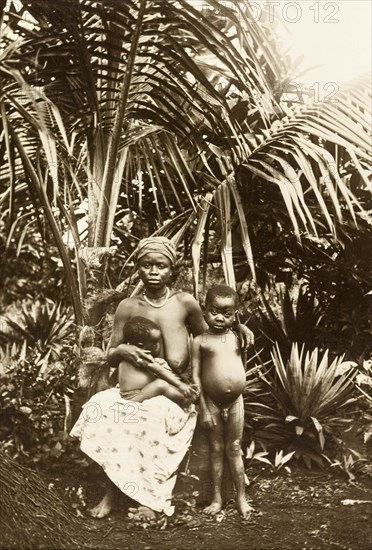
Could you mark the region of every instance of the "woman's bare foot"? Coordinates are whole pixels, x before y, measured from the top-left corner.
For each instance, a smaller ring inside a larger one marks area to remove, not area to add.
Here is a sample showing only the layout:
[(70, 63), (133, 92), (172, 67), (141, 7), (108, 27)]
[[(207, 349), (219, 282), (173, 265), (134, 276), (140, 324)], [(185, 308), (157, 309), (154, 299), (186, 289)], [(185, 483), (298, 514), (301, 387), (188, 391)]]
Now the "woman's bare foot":
[(222, 507), (222, 502), (220, 501), (213, 501), (212, 503), (203, 510), (203, 512), (209, 515), (215, 515), (221, 511)]
[(114, 492), (110, 490), (111, 491), (107, 491), (103, 498), (99, 503), (99, 504), (90, 510), (90, 514), (94, 517), (99, 518), (103, 518), (107, 516), (111, 511), (113, 507), (114, 501)]
[(155, 520), (156, 518), (156, 512), (153, 510), (145, 506), (140, 506), (137, 508), (129, 508), (129, 511), (131, 515), (130, 517), (135, 521), (148, 521)]
[(237, 506), (238, 510), (245, 520), (249, 518), (251, 513), (254, 509), (249, 505), (245, 497), (243, 497), (237, 499)]

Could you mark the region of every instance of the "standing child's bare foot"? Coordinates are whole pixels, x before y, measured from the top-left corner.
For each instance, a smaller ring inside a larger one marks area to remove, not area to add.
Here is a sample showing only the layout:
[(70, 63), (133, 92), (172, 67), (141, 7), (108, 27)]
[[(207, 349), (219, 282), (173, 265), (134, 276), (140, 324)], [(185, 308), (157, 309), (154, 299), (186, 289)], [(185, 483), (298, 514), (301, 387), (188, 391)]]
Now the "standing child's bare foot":
[(203, 512), (209, 515), (215, 515), (221, 511), (222, 507), (222, 502), (218, 501), (213, 501), (212, 503), (203, 510)]
[(99, 519), (107, 516), (111, 511), (113, 506), (114, 500), (114, 495), (113, 491), (108, 491), (104, 496), (102, 500), (98, 503), (99, 504), (90, 510), (90, 514), (94, 517), (99, 518)]
[(237, 499), (237, 506), (238, 510), (243, 517), (244, 519), (248, 519), (251, 513), (254, 509), (249, 505), (245, 497), (244, 497)]

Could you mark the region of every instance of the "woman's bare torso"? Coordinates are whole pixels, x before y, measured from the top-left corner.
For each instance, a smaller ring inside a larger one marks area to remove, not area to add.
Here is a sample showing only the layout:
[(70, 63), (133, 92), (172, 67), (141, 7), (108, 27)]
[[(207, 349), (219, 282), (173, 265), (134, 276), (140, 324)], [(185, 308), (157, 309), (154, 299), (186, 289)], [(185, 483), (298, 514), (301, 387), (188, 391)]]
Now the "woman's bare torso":
[(241, 357), (241, 350), (236, 336), (232, 331), (225, 334), (214, 334), (206, 333), (201, 338), (200, 352), (201, 354), (201, 379), (203, 391), (214, 401), (216, 405), (227, 405), (235, 401), (242, 392), (245, 386), (246, 379), (244, 367)]
[(128, 319), (135, 316), (142, 316), (153, 321), (158, 324), (162, 334), (162, 343), (160, 356), (166, 359), (172, 370), (179, 373), (184, 371), (187, 367), (189, 363), (189, 339), (186, 324), (188, 311), (180, 299), (178, 294), (174, 293), (169, 299), (165, 305), (161, 308), (155, 308), (150, 305), (140, 296), (133, 298), (128, 305)]

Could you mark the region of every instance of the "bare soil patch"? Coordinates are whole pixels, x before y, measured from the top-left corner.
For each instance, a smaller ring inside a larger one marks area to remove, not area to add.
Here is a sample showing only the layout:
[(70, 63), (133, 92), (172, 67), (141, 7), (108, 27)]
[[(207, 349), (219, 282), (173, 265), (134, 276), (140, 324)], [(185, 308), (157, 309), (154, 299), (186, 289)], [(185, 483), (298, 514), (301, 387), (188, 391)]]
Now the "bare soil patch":
[[(276, 476), (260, 468), (250, 472), (251, 485), (247, 491), (248, 498), (255, 510), (247, 522), (241, 519), (232, 501), (228, 502), (223, 512), (213, 519), (204, 516), (202, 504), (197, 504), (192, 497), (175, 499), (176, 513), (168, 522), (145, 528), (134, 523), (127, 517), (128, 509), (134, 502), (122, 497), (109, 518), (98, 520), (89, 517), (87, 509), (96, 504), (103, 494), (103, 486), (95, 469), (87, 468), (84, 475), (78, 477), (72, 472), (56, 475), (54, 481), (57, 491), (68, 500), (78, 513), (82, 513), (81, 521), (88, 530), (85, 543), (89, 549), (112, 550), (136, 549), (141, 550), (224, 550), (228, 549), (239, 550), (295, 550), (299, 549), (326, 550), (337, 549), (372, 550), (372, 485), (370, 477), (361, 478), (357, 481), (351, 482), (329, 473), (308, 471), (300, 469), (292, 471), (292, 475), (284, 474)], [(82, 508), (76, 496), (77, 478), (86, 495), (86, 509)]]

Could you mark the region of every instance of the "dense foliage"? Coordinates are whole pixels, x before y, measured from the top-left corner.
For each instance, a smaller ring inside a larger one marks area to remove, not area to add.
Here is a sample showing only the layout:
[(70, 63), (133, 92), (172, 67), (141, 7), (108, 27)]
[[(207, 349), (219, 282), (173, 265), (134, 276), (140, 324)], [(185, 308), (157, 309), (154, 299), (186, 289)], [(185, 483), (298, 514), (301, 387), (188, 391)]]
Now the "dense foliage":
[[(370, 77), (359, 78), (342, 88), (333, 102), (313, 103), (306, 93), (284, 94), (298, 66), (284, 54), (267, 12), (255, 22), (249, 0), (224, 6), (223, 17), (214, 0), (197, 3), (180, 0), (95, 1), (91, 0), (18, 0), (1, 4), (1, 29), (3, 44), (0, 57), (1, 94), (0, 99), (0, 251), (3, 258), (0, 282), (6, 291), (0, 298), (2, 379), (4, 391), (1, 404), (5, 420), (1, 445), (14, 455), (35, 461), (48, 454), (59, 455), (63, 446), (63, 418), (70, 389), (77, 387), (74, 347), (75, 339), (69, 305), (73, 308), (75, 325), (93, 324), (105, 341), (102, 318), (107, 306), (101, 289), (135, 288), (132, 272), (132, 252), (140, 237), (153, 233), (171, 237), (181, 252), (180, 284), (202, 298), (206, 286), (220, 278), (237, 287), (242, 299), (242, 320), (255, 331), (257, 341), (250, 360), (265, 363), (263, 376), (250, 380), (249, 390), (271, 414), (261, 416), (264, 433), (281, 432), (278, 465), (285, 463), (284, 447), (300, 427), (286, 417), (301, 417), (309, 453), (326, 453), (319, 435), (324, 433), (315, 403), (306, 419), (294, 404), (305, 389), (284, 384), (292, 372), (305, 373), (313, 364), (313, 383), (319, 371), (342, 391), (347, 380), (335, 381), (335, 366), (324, 358), (327, 349), (332, 357), (344, 354), (359, 365), (371, 349), (372, 289), (370, 270), (371, 245)], [(325, 421), (327, 428), (349, 397), (340, 390), (339, 400)], [(303, 355), (296, 355), (294, 344), (305, 346)], [(315, 348), (324, 356), (318, 366)]]
[(17, 457), (20, 461), (37, 463), (46, 458), (59, 457), (65, 449), (66, 433), (64, 429), (66, 417), (77, 383), (75, 348), (75, 334), (71, 312), (60, 305), (49, 300), (44, 302), (27, 300), (2, 319), (0, 334), (2, 344), (0, 380), (1, 388), (0, 406), (2, 417), (2, 425), (0, 431), (0, 448), (7, 451), (13, 458)]

